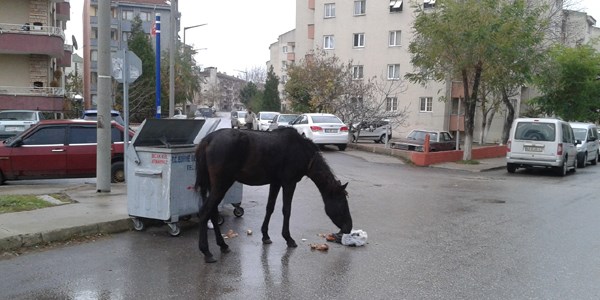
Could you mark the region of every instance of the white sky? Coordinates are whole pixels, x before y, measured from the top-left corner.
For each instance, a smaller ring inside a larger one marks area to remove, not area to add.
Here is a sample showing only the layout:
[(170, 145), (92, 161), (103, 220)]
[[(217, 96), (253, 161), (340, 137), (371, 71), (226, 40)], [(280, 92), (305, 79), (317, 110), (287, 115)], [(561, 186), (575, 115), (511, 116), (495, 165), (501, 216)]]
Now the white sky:
[[(183, 28), (206, 23), (207, 25), (186, 30), (186, 43), (197, 49), (208, 48), (204, 50), (199, 50), (195, 58), (198, 63), (205, 67), (217, 67), (219, 71), (232, 75), (241, 75), (237, 70), (249, 70), (256, 66), (265, 68), (265, 64), (270, 58), (269, 45), (277, 41), (278, 36), (295, 28), (295, 6), (296, 0), (259, 0), (255, 1), (241, 0), (179, 0), (179, 10), (181, 14), (181, 30), (179, 34), (183, 41)], [(71, 6), (71, 18), (67, 25), (66, 37), (69, 42), (70, 36), (74, 34), (80, 46), (82, 43), (82, 18), (83, 0), (70, 0)], [(581, 2), (573, 8), (585, 11), (597, 20), (597, 26), (600, 26), (600, 0), (579, 0)], [(81, 46), (77, 53), (82, 56)], [(577, 3), (578, 0), (571, 0)]]

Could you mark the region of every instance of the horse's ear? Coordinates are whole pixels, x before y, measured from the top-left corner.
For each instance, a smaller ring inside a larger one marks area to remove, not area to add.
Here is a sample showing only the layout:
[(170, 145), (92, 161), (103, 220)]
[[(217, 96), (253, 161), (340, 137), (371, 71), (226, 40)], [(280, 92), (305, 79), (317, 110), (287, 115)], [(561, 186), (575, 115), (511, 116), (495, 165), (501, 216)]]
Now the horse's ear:
[(344, 184), (343, 183), (342, 188), (345, 190), (348, 184), (348, 182)]

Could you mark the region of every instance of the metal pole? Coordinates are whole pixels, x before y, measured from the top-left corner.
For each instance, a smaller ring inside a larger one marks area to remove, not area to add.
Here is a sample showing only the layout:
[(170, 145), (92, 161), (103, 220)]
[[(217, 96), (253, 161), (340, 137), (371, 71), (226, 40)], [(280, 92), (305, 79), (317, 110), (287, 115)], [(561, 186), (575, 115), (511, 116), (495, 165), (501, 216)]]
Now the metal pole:
[(110, 107), (112, 103), (111, 94), (111, 72), (112, 62), (110, 54), (110, 32), (111, 28), (110, 11), (110, 0), (98, 0), (98, 73), (97, 134), (97, 192), (111, 192), (110, 179), (111, 129), (111, 120)]
[(129, 101), (128, 96), (129, 80), (130, 74), (129, 67), (128, 52), (127, 45), (125, 45), (125, 49), (123, 51), (123, 57), (124, 67), (122, 68), (123, 88), (123, 94), (124, 116), (125, 127), (124, 142), (125, 161), (124, 165), (125, 177), (125, 182), (127, 182), (127, 155), (129, 144)]
[(174, 117), (175, 99), (175, 61), (175, 56), (177, 36), (177, 19), (178, 9), (177, 0), (172, 0), (171, 4), (170, 21), (171, 30), (170, 32), (172, 36), (170, 40), (169, 61), (170, 65), (169, 66), (169, 117)]
[(161, 85), (160, 72), (161, 66), (160, 61), (161, 63), (160, 54), (161, 54), (160, 47), (160, 13), (156, 13), (155, 23), (156, 41), (156, 58), (155, 62), (156, 68), (155, 75), (156, 79), (155, 79), (156, 115), (156, 119), (161, 119)]
[(456, 146), (455, 150), (461, 149), (460, 148), (460, 111), (461, 99), (459, 96), (458, 100), (457, 115), (457, 127), (456, 142)]

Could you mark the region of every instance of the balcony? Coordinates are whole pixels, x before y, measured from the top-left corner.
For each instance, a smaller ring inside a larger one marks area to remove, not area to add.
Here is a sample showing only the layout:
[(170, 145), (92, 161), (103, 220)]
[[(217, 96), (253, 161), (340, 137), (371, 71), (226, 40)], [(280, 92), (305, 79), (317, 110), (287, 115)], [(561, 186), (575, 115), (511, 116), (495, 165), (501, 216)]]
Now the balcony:
[(59, 58), (57, 59), (57, 63), (58, 67), (70, 67), (71, 65), (71, 58), (73, 51), (73, 46), (65, 44), (64, 46), (64, 50), (63, 55)]
[(61, 2), (56, 4), (56, 18), (59, 20), (65, 21), (69, 21), (70, 19), (70, 3), (68, 2)]
[(60, 27), (44, 26), (40, 24), (14, 24), (0, 23), (0, 53), (7, 54), (36, 54), (47, 55), (58, 58), (64, 56), (64, 33)]
[(285, 54), (287, 55), (287, 61), (291, 61), (294, 62), (295, 60), (295, 53), (293, 52), (289, 52)]
[(55, 87), (27, 87), (5, 86), (0, 86), (0, 110), (13, 109), (41, 110), (48, 111), (64, 111), (64, 89)]

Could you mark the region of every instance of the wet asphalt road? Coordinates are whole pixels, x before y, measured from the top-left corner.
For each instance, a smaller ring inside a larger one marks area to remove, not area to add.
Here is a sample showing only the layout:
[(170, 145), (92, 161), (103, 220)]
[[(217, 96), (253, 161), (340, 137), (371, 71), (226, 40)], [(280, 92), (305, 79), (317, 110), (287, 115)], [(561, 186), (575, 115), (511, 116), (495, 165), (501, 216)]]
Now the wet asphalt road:
[[(312, 251), (308, 244), (326, 242), (317, 235), (338, 230), (325, 215), (319, 192), (309, 179), (301, 180), (292, 207), (291, 232), (300, 247), (289, 250), (280, 234), (282, 217), (279, 204), (271, 220), (270, 234), (274, 244), (262, 246), (260, 231), (268, 187), (245, 187), (242, 205), (246, 211), (242, 218), (234, 218), (231, 207), (221, 209), (225, 219), (222, 231), (233, 230), (240, 236), (227, 240), (232, 252), (221, 256), (210, 232), (209, 245), (219, 262), (206, 265), (197, 249), (197, 231), (195, 227), (184, 228), (180, 237), (170, 237), (164, 225), (152, 227), (146, 231), (118, 234), (92, 242), (30, 254), (0, 262), (0, 299), (495, 299), (600, 299), (600, 239), (598, 231), (600, 224), (597, 180), (600, 166), (589, 166), (563, 178), (547, 172), (523, 172), (508, 174), (503, 170), (481, 173), (474, 173), (407, 166), (392, 158), (366, 155), (351, 150), (346, 152), (328, 151), (324, 155), (340, 180), (349, 182), (350, 205), (355, 228), (368, 232), (369, 244), (355, 248), (329, 243), (329, 252)], [(254, 230), (254, 235), (246, 235), (246, 229)]]

